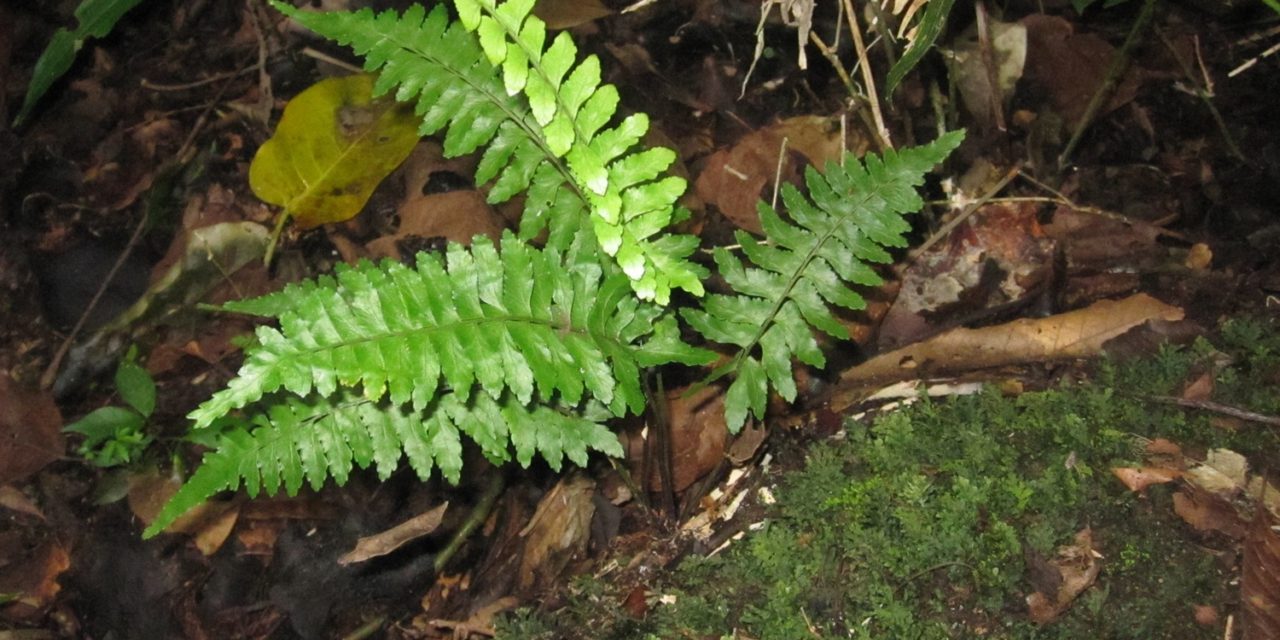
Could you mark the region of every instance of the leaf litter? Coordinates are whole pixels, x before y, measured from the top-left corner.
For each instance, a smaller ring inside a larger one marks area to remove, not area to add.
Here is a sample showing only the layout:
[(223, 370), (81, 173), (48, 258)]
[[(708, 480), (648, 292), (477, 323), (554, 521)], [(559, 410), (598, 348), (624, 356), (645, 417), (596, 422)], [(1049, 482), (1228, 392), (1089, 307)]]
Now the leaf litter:
[[(1110, 123), (1096, 131), (1094, 153), (1081, 156), (1104, 166), (1107, 148), (1134, 149), (1133, 165), (1148, 163), (1167, 180), (1144, 193), (1129, 186), (1118, 189), (1114, 168), (1075, 176), (1062, 190), (1082, 206), (988, 205), (940, 249), (943, 259), (917, 261), (902, 276), (889, 321), (867, 323), (881, 332), (878, 344), (869, 330), (857, 342), (869, 355), (860, 365), (813, 378), (814, 398), (847, 400), (841, 411), (856, 407), (850, 382), (1059, 364), (1100, 352), (1109, 339), (1153, 320), (1169, 321), (1184, 314), (1202, 322), (1260, 299), (1229, 270), (1271, 267), (1264, 260), (1240, 260), (1236, 228), (1251, 232), (1275, 224), (1264, 217), (1246, 220), (1258, 208), (1259, 193), (1248, 170), (1223, 164), (1211, 153), (1213, 133), (1187, 132), (1166, 111), (1168, 63), (1146, 58), (1125, 76), (1104, 110)], [(703, 157), (694, 159), (696, 194), (709, 205), (707, 231), (714, 234), (717, 221), (756, 231), (755, 199), (769, 199), (778, 182), (795, 182), (804, 165), (821, 166), (846, 148), (859, 152), (871, 146), (854, 117), (842, 127), (829, 106), (844, 100), (814, 75), (786, 79), (794, 56), (763, 58), (748, 98), (736, 103), (725, 96), (734, 95), (748, 59), (719, 52), (674, 67), (660, 42), (673, 48), (722, 38), (742, 43), (736, 51), (749, 52), (758, 14), (696, 1), (695, 18), (675, 33), (662, 21), (671, 19), (670, 8), (624, 15), (625, 28), (598, 3), (559, 3), (561, 26), (591, 25), (596, 43), (643, 58), (643, 63), (616, 70), (623, 92), (644, 93), (656, 74), (670, 92), (650, 92), (655, 122)], [(148, 27), (188, 37), (179, 25), (222, 30), (226, 43), (142, 57), (138, 66), (116, 44), (94, 42), (86, 47), (93, 57), (20, 135), (27, 149), (42, 145), (51, 155), (41, 166), (24, 159), (23, 187), (6, 182), (7, 195), (21, 195), (32, 246), (87, 232), (119, 238), (118, 230), (154, 186), (158, 166), (194, 126), (193, 105), (217, 99), (216, 82), (174, 92), (140, 92), (133, 74), (190, 81), (189, 69), (219, 69), (293, 44), (287, 35), (255, 33), (241, 9), (184, 8), (171, 24), (162, 16)], [(211, 261), (198, 285), (165, 278), (168, 266), (155, 268), (156, 282), (178, 283), (148, 313), (165, 319), (129, 338), (151, 343), (148, 364), (161, 380), (157, 411), (170, 434), (180, 433), (184, 409), (191, 407), (175, 389), (225, 376), (223, 361), (236, 351), (233, 335), (244, 331), (243, 319), (213, 318), (195, 331), (189, 322), (174, 321), (167, 311), (206, 299), (207, 289), (217, 288), (214, 298), (229, 299), (276, 286), (287, 280), (291, 252), (304, 274), (331, 262), (342, 239), (355, 238), (353, 255), (408, 257), (415, 238), (491, 236), (509, 223), (472, 188), (426, 193), (433, 161), (402, 170), (401, 193), (378, 193), (334, 217), (350, 221), (299, 234), (298, 243), (287, 247), (283, 277), (229, 267), (240, 259)], [(483, 524), (493, 548), (503, 548), (522, 560), (509, 566), (524, 599), (491, 598), (454, 619), (468, 620), (476, 635), (492, 629), (492, 613), (537, 601), (536, 593), (563, 593), (571, 569), (609, 573), (610, 546), (641, 540), (650, 545), (631, 569), (662, 569), (690, 552), (680, 549), (653, 511), (638, 505), (655, 486), (653, 474), (631, 472), (632, 487), (619, 474), (529, 483), (522, 498), (506, 498), (512, 524), (504, 530), (497, 514)], [(1174, 509), (1196, 529), (1243, 540), (1242, 624), (1262, 638), (1274, 627), (1275, 538), (1264, 517), (1246, 518), (1252, 500), (1270, 495), (1264, 476), (1244, 469), (1229, 453), (1211, 450), (1203, 462), (1168, 462), (1184, 458), (1172, 443), (1130, 474), (1133, 491), (1153, 491), (1156, 484), (1175, 484)], [(1001, 91), (995, 98), (960, 88), (964, 101), (1021, 111), (1026, 120), (1009, 119), (1031, 149), (1053, 148), (1055, 115), (1069, 125), (1079, 120), (1118, 42), (1105, 26), (1070, 14), (1013, 16), (1026, 28), (1024, 85), (1010, 71), (999, 74)], [(716, 548), (765, 513), (756, 475), (784, 447), (776, 438), (744, 444), (742, 452), (706, 434), (721, 433), (724, 427), (696, 411), (671, 410), (672, 490), (686, 513), (729, 515), (699, 519), (704, 543)], [(199, 133), (219, 153), (198, 162), (205, 176), (176, 190), (190, 206), (174, 237), (153, 237), (145, 248), (153, 259), (166, 252), (179, 262), (198, 258), (188, 241), (199, 229), (248, 229), (246, 246), (258, 254), (257, 239), (273, 213), (246, 195), (249, 153), (264, 141), (266, 130), (231, 108)], [(41, 479), (80, 476), (70, 471), (56, 404), (46, 395), (31, 391), (31, 376), (0, 377), (0, 434), (35, 457), (0, 448), (4, 504), (22, 519), (21, 534), (68, 530), (66, 516), (54, 516), (73, 498), (30, 491)], [(209, 558), (193, 575), (262, 586), (263, 572), (320, 566), (284, 560), (285, 549), (315, 549), (297, 534), (330, 526), (323, 509), (302, 502), (270, 502), (252, 509), (236, 500), (215, 506), (217, 516), (191, 528), (194, 550)], [(8, 620), (40, 625), (54, 606), (69, 606), (73, 616), (79, 600), (69, 599), (59, 583), (67, 571), (77, 573), (81, 546), (27, 545), (30, 555), (8, 555), (13, 546), (0, 543), (4, 571), (24, 598), (0, 612)], [(325, 492), (316, 500), (350, 506), (338, 519), (366, 535), (385, 529), (444, 497), (438, 488), (393, 482), (386, 491), (357, 487)], [(1036, 589), (1044, 602), (1026, 613), (1050, 628), (1097, 587), (1099, 559), (1088, 530), (1035, 563), (1058, 573), (1057, 589)], [(292, 610), (299, 619), (322, 617), (322, 625), (346, 631), (359, 626), (341, 607), (313, 607), (285, 596), (248, 603), (212, 598), (222, 606), (186, 614), (189, 629), (216, 629), (238, 606), (278, 610), (240, 637), (263, 637), (283, 623), (278, 609)], [(51, 330), (16, 313), (0, 329), (21, 337), (0, 358), (20, 375), (27, 362), (47, 357)], [(666, 596), (642, 583), (618, 580), (628, 611), (642, 618)], [(980, 318), (981, 327), (966, 312), (997, 311), (1043, 284), (1057, 295), (1052, 305)], [(131, 511), (143, 522), (165, 479), (137, 471)], [(310, 80), (309, 72), (273, 67), (271, 82), (284, 94), (295, 93)], [(252, 74), (230, 81), (227, 103), (262, 103)], [(1214, 235), (1196, 224), (1217, 224), (1196, 207), (1240, 211), (1240, 225)], [(86, 399), (60, 401), (67, 416), (82, 410), (110, 393), (99, 386), (80, 389)], [(92, 526), (128, 531), (130, 509), (99, 507), (112, 515)], [(1005, 161), (1020, 149), (993, 142), (969, 152)], [(1116, 218), (1096, 214), (1117, 190), (1129, 196)], [(1187, 399), (1211, 400), (1216, 390), (1203, 376)], [(940, 280), (954, 279), (946, 299), (919, 296)], [(9, 246), (0, 250), (0, 264), (27, 264), (26, 256)], [(910, 311), (923, 329), (903, 332), (895, 312)], [(9, 292), (25, 286), (20, 273), (0, 297), (14, 311)], [(813, 29), (826, 36), (833, 18), (817, 14)], [(235, 574), (231, 565), (249, 556), (253, 572)], [(621, 534), (593, 531), (612, 518)], [(302, 226), (329, 221), (328, 214), (301, 218)], [(181, 587), (181, 598), (215, 592)], [(981, 64), (968, 73), (979, 80), (989, 77)], [(644, 469), (643, 447), (628, 461)], [(909, 76), (901, 92), (909, 97), (917, 80)], [(982, 265), (996, 264), (998, 276), (984, 275)], [(1161, 215), (1137, 216), (1137, 204)], [(960, 327), (916, 343), (937, 329)], [(443, 621), (448, 611), (422, 608)], [(44, 18), (22, 12), (24, 25)], [(361, 125), (363, 116), (348, 114), (348, 124)], [(1239, 60), (1213, 60), (1208, 65), (1237, 64)]]

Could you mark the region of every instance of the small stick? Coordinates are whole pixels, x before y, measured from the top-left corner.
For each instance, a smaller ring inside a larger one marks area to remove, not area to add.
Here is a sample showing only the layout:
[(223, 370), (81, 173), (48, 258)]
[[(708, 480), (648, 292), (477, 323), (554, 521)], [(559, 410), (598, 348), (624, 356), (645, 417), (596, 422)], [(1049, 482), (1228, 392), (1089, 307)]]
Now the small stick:
[(484, 522), (492, 511), (498, 498), (502, 494), (505, 487), (505, 479), (501, 468), (490, 469), (490, 477), (481, 497), (463, 523), (436, 557), (433, 564), (434, 573), (439, 575), (449, 561), (457, 552), (472, 532)]
[(903, 271), (938, 241), (950, 234), (953, 229), (966, 219), (975, 211), (1001, 191), (1020, 171), (1020, 167), (1013, 167), (995, 186), (965, 208), (961, 213), (941, 227), (922, 244), (908, 254), (908, 258), (903, 264), (899, 273)]
[(199, 80), (186, 83), (170, 84), (154, 83), (144, 78), (140, 82), (141, 87), (149, 90), (161, 92), (175, 92), (187, 90), (252, 73), (257, 72), (257, 64), (237, 71), (224, 72)]
[(780, 189), (781, 175), (785, 159), (789, 138), (784, 136), (780, 146), (776, 168), (772, 197), (770, 206), (776, 210), (778, 194)]
[(1253, 422), (1280, 427), (1280, 417), (1269, 416), (1206, 400), (1193, 400), (1169, 396), (1149, 396), (1150, 400), (1184, 407), (1209, 411)]
[(862, 37), (856, 14), (849, 0), (842, 0), (846, 4), (845, 17), (853, 37), (860, 65), (864, 83), (876, 128), (876, 138), (881, 151), (894, 147), (890, 135), (884, 122), (880, 107), (879, 100), (869, 58)]

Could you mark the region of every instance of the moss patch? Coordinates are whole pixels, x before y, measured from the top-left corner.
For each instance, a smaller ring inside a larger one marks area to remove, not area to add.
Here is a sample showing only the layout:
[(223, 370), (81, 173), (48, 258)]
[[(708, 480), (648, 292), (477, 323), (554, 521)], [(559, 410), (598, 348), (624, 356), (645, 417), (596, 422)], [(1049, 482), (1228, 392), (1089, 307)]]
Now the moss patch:
[[(1147, 360), (1104, 364), (1092, 381), (1007, 398), (994, 391), (940, 402), (925, 400), (866, 424), (849, 423), (843, 441), (815, 444), (809, 451), (804, 469), (779, 478), (776, 504), (764, 526), (716, 557), (691, 559), (649, 588), (667, 598), (642, 621), (626, 617), (614, 586), (588, 580), (576, 583), (568, 607), (552, 614), (526, 611), (507, 619), (500, 628), (502, 638), (713, 638), (738, 636), (765, 639), (828, 638), (1220, 638), (1224, 615), (1237, 610), (1235, 542), (1199, 535), (1173, 513), (1170, 486), (1154, 486), (1143, 497), (1128, 492), (1110, 473), (1112, 467), (1139, 463), (1146, 440), (1167, 437), (1193, 452), (1223, 446), (1244, 454), (1257, 466), (1278, 458), (1280, 439), (1273, 428), (1247, 424), (1235, 431), (1223, 430), (1220, 417), (1151, 400), (1151, 396), (1177, 396), (1188, 382), (1208, 372), (1215, 380), (1214, 400), (1263, 413), (1280, 414), (1280, 338), (1271, 322), (1237, 321), (1224, 324), (1215, 347), (1204, 339), (1187, 348), (1167, 348)], [(1031, 622), (1025, 610), (1038, 558), (1048, 557), (1088, 527), (1103, 563), (1101, 574), (1062, 617), (1042, 627)], [(1193, 605), (1210, 605), (1222, 614), (1217, 624), (1201, 625), (1194, 620)]]

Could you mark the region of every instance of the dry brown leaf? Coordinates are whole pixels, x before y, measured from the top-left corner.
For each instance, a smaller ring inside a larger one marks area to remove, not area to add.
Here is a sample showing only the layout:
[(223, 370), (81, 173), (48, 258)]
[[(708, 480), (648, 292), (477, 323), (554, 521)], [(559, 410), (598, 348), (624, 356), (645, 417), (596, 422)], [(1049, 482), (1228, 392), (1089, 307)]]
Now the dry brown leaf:
[(1144, 492), (1147, 487), (1154, 484), (1161, 484), (1171, 482), (1182, 474), (1178, 470), (1159, 467), (1143, 467), (1141, 468), (1113, 468), (1112, 472), (1131, 492)]
[(1164, 438), (1158, 438), (1148, 442), (1145, 447), (1145, 451), (1149, 456), (1166, 457), (1179, 462), (1182, 460), (1182, 451), (1179, 445), (1171, 441)]
[[(165, 533), (181, 533), (190, 535), (195, 538), (199, 549), (207, 556), (216, 552), (226, 540), (239, 516), (240, 499), (227, 502), (206, 502), (189, 511), (165, 529)], [(163, 506), (182, 485), (182, 480), (170, 474), (163, 474), (157, 471), (150, 471), (132, 476), (129, 480), (128, 503), (132, 512), (145, 525), (149, 525)]]
[(0, 373), (0, 485), (19, 481), (37, 472), (49, 463), (61, 458), (65, 451), (65, 440), (62, 433), (63, 419), (50, 393), (24, 389), (6, 374)]
[(1186, 472), (1186, 478), (1190, 484), (1209, 493), (1228, 499), (1238, 494), (1247, 484), (1248, 461), (1243, 455), (1227, 449), (1215, 449), (1207, 452), (1205, 462), (1194, 466)]
[(1093, 548), (1091, 529), (1087, 528), (1076, 534), (1074, 544), (1060, 547), (1055, 558), (1050, 564), (1060, 577), (1060, 582), (1056, 582), (1056, 594), (1048, 594), (1038, 591), (1027, 598), (1030, 616), (1037, 624), (1045, 624), (1055, 619), (1068, 608), (1080, 594), (1094, 583), (1101, 569), (1100, 556)]
[(536, 16), (545, 22), (548, 29), (557, 30), (571, 28), (613, 14), (612, 10), (606, 7), (598, 0), (538, 0), (533, 11)]
[(1280, 538), (1275, 529), (1275, 520), (1267, 510), (1259, 510), (1250, 526), (1244, 544), (1242, 564), (1241, 597), (1244, 610), (1243, 623), (1243, 637), (1247, 640), (1280, 638)]
[(353, 549), (339, 558), (338, 565), (348, 565), (385, 555), (416, 539), (434, 532), (440, 525), (444, 514), (448, 506), (448, 501), (437, 507), (413, 517), (392, 528), (375, 535), (361, 537)]
[(1020, 319), (1003, 325), (974, 329), (955, 329), (923, 342), (880, 355), (842, 374), (839, 385), (852, 387), (874, 381), (885, 381), (951, 373), (977, 369), (1062, 359), (1084, 358), (1098, 355), (1107, 341), (1151, 320), (1179, 320), (1185, 315), (1183, 311), (1145, 294), (1137, 294), (1119, 301), (1101, 301), (1083, 309), (1039, 319)]
[(441, 237), (468, 245), (475, 235), (484, 235), (497, 242), (504, 227), (502, 218), (489, 205), (482, 194), (473, 190), (463, 190), (427, 195), (406, 201), (399, 209), (401, 223), (397, 231), (398, 237), (415, 236), (424, 238)]
[(1209, 605), (1193, 605), (1193, 613), (1195, 621), (1202, 626), (1210, 626), (1214, 625), (1218, 622), (1219, 616), (1217, 608)]
[(1180, 395), (1181, 399), (1192, 401), (1203, 401), (1212, 399), (1214, 387), (1214, 375), (1210, 372), (1205, 372), (1186, 385)]
[(1234, 539), (1239, 539), (1244, 536), (1246, 530), (1244, 522), (1235, 507), (1228, 500), (1192, 486), (1188, 486), (1173, 495), (1174, 512), (1195, 529), (1204, 532), (1220, 532)]
[(16, 599), (0, 607), (0, 618), (13, 622), (30, 623), (38, 621), (60, 591), (58, 577), (70, 567), (70, 558), (66, 549), (56, 542), (50, 541), (34, 551), (25, 559), (5, 566), (0, 572), (0, 594), (18, 594)]
[(0, 485), (0, 507), (6, 508), (13, 511), (30, 515), (40, 520), (45, 520), (45, 517), (39, 507), (26, 497), (22, 491), (11, 485)]
[(784, 181), (796, 182), (802, 172), (792, 155), (797, 154), (810, 164), (820, 169), (829, 161), (839, 161), (845, 148), (860, 156), (868, 149), (868, 142), (853, 131), (849, 131), (847, 144), (841, 141), (839, 122), (831, 118), (816, 116), (800, 116), (785, 120), (747, 135), (731, 148), (719, 151), (708, 158), (695, 184), (696, 193), (704, 201), (715, 205), (723, 215), (738, 227), (758, 234), (762, 233), (755, 204), (763, 197), (767, 201), (772, 194), (761, 192), (767, 184), (773, 186), (784, 138), (786, 146), (781, 174)]
[[(1102, 84), (1116, 53), (1115, 47), (1099, 36), (1091, 33), (1075, 34), (1072, 23), (1060, 17), (1033, 13), (1020, 21), (1026, 28), (1027, 45), (1026, 78), (1046, 92), (1054, 109), (1070, 126), (1074, 126), (1084, 115), (1090, 101)], [(1110, 99), (1096, 115), (1100, 117), (1132, 101), (1142, 83), (1143, 71), (1132, 64), (1112, 92)]]
[(901, 290), (880, 327), (877, 341), (881, 350), (895, 348), (936, 332), (935, 321), (950, 323), (956, 317), (1025, 298), (1041, 290), (1053, 273), (1054, 242), (1046, 238), (1037, 220), (1038, 208), (1030, 203), (984, 205), (940, 243), (916, 259), (903, 275)]
[(595, 481), (579, 472), (559, 481), (540, 501), (529, 523), (519, 534), (526, 540), (519, 570), (519, 588), (525, 591), (544, 588), (556, 582), (573, 557), (585, 551), (590, 534), (590, 524), (596, 510), (592, 499), (595, 489)]
[[(686, 399), (687, 386), (667, 392), (668, 405), (667, 414), (670, 432), (672, 491), (679, 493), (717, 466), (725, 454), (728, 431), (724, 421), (723, 388), (708, 385)], [(645, 451), (644, 440), (638, 436), (628, 439), (633, 467), (638, 474), (643, 467)], [(664, 485), (657, 461), (652, 464), (647, 486), (653, 490), (662, 489)], [(648, 437), (652, 442), (654, 427), (649, 426)]]

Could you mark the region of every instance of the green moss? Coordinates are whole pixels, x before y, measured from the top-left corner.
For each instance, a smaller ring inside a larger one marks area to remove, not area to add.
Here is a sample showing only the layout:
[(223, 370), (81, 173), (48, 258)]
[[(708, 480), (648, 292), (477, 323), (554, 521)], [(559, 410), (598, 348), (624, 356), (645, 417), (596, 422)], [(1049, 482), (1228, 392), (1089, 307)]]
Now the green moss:
[[(1160, 436), (1195, 447), (1230, 447), (1257, 461), (1280, 452), (1274, 430), (1251, 425), (1234, 432), (1212, 427), (1210, 414), (1151, 400), (1151, 396), (1176, 394), (1201, 371), (1215, 371), (1215, 400), (1262, 412), (1280, 413), (1274, 386), (1280, 366), (1280, 340), (1271, 322), (1237, 321), (1224, 325), (1218, 348), (1203, 340), (1187, 348), (1167, 348), (1147, 360), (1104, 364), (1093, 382), (1008, 398), (992, 392), (940, 402), (926, 400), (865, 425), (850, 423), (844, 441), (816, 445), (809, 451), (804, 469), (781, 479), (776, 508), (762, 528), (717, 557), (689, 560), (656, 591), (675, 596), (674, 604), (657, 607), (645, 621), (627, 621), (625, 634), (603, 632), (621, 619), (571, 606), (573, 623), (558, 617), (559, 637), (580, 637), (564, 625), (589, 624), (595, 637), (716, 638), (739, 632), (760, 640), (806, 638), (1221, 638), (1221, 629), (1194, 623), (1192, 605), (1203, 604), (1230, 611), (1234, 597), (1227, 563), (1217, 561), (1211, 542), (1198, 538), (1173, 512), (1170, 486), (1153, 486), (1144, 497), (1128, 493), (1109, 469), (1142, 461), (1141, 442)], [(1059, 619), (1040, 628), (1027, 620), (1025, 597), (1034, 590), (1027, 578), (1027, 549), (1048, 557), (1088, 526), (1104, 567), (1096, 583)], [(525, 638), (509, 626), (503, 638)]]

